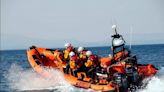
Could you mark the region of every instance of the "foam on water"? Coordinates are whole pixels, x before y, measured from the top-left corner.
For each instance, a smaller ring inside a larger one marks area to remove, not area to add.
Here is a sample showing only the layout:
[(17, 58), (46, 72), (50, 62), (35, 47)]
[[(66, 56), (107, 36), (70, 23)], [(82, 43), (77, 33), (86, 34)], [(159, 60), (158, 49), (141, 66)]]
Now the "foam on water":
[[(72, 86), (68, 83), (65, 80), (62, 73), (60, 71), (52, 69), (49, 69), (49, 73), (50, 71), (54, 76), (54, 78), (52, 79), (46, 79), (42, 77), (35, 72), (34, 72), (32, 68), (24, 70), (23, 68), (18, 65), (14, 64), (13, 64), (10, 69), (6, 72), (4, 76), (8, 80), (8, 84), (10, 88), (10, 89), (15, 90), (23, 91), (28, 90), (51, 90), (51, 92), (52, 92), (52, 90), (60, 92), (84, 92), (85, 91), (89, 92), (93, 92), (93, 90), (87, 90), (79, 88), (74, 87)], [(162, 68), (161, 68), (156, 76), (152, 77), (150, 81), (149, 81), (147, 86), (146, 87), (146, 88), (138, 90), (137, 92), (164, 92), (164, 67)]]
[(139, 92), (164, 92), (164, 67), (162, 67), (158, 72), (158, 74), (156, 76), (152, 77), (150, 81), (149, 81), (147, 86), (145, 86), (147, 87), (143, 89), (138, 91)]
[(93, 90), (88, 90), (77, 88), (76, 88), (72, 86), (68, 83), (65, 80), (62, 73), (60, 71), (52, 69), (49, 69), (49, 73), (50, 72), (54, 75), (53, 79), (46, 79), (42, 77), (32, 70), (31, 68), (26, 70), (22, 69), (23, 68), (18, 65), (14, 64), (13, 64), (6, 74), (4, 75), (7, 80), (8, 80), (8, 84), (10, 88), (10, 89), (15, 90), (21, 91), (34, 90), (51, 90), (51, 92), (52, 92), (52, 90), (58, 91), (61, 92), (78, 92), (76, 91), (80, 92), (89, 91), (91, 92)]

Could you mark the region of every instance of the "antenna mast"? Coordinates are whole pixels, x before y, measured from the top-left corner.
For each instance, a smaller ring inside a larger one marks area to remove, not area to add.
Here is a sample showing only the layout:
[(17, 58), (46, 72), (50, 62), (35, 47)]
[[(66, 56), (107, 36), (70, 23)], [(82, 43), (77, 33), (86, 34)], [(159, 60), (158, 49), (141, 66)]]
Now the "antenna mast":
[(131, 50), (132, 38), (132, 32), (133, 30), (131, 25), (130, 30), (130, 50)]

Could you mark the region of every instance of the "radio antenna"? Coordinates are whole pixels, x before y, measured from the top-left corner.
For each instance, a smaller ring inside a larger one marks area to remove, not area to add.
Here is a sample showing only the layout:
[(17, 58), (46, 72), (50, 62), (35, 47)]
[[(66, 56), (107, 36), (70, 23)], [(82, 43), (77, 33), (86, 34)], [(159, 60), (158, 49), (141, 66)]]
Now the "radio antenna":
[(131, 51), (132, 45), (131, 47), (132, 43), (132, 33), (133, 29), (131, 25), (130, 30), (130, 44), (129, 42), (130, 46), (129, 48), (130, 48)]

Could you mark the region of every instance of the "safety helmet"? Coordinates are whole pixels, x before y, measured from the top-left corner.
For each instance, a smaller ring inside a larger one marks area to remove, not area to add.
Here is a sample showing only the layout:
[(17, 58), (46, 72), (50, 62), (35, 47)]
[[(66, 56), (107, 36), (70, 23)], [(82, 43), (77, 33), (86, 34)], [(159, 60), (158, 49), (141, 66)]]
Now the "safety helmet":
[(75, 53), (71, 51), (69, 54), (70, 58), (71, 57), (75, 55)]
[(86, 54), (88, 56), (92, 55), (92, 52), (91, 51), (87, 51)]
[(69, 43), (65, 43), (64, 47), (65, 45), (65, 49), (66, 48), (70, 47), (72, 45)]
[(78, 50), (79, 53), (83, 51), (84, 49), (84, 47), (79, 47)]

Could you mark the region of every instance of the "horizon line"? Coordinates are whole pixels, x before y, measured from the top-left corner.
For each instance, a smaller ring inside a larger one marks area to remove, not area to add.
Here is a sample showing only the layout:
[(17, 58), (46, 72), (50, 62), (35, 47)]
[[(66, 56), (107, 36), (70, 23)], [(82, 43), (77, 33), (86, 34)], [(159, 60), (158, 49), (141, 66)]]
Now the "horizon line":
[[(153, 43), (149, 43), (145, 44), (134, 44), (131, 46), (135, 46), (146, 45), (164, 45), (164, 43), (157, 43), (151, 44)], [(0, 49), (0, 51), (8, 51), (21, 50), (27, 50), (29, 48), (23, 48), (21, 49)], [(110, 47), (112, 46), (105, 45), (103, 46), (86, 46), (86, 48), (90, 48), (103, 47)], [(57, 49), (58, 48), (63, 49), (65, 47), (57, 47), (51, 48), (50, 46), (50, 49)], [(129, 46), (129, 44), (128, 44), (124, 46)], [(74, 47), (77, 48), (77, 46)], [(40, 47), (42, 47), (41, 45)], [(31, 46), (32, 46), (32, 45), (31, 44)], [(29, 47), (30, 47), (30, 46), (29, 45)], [(37, 46), (36, 45), (36, 47), (37, 47)]]

